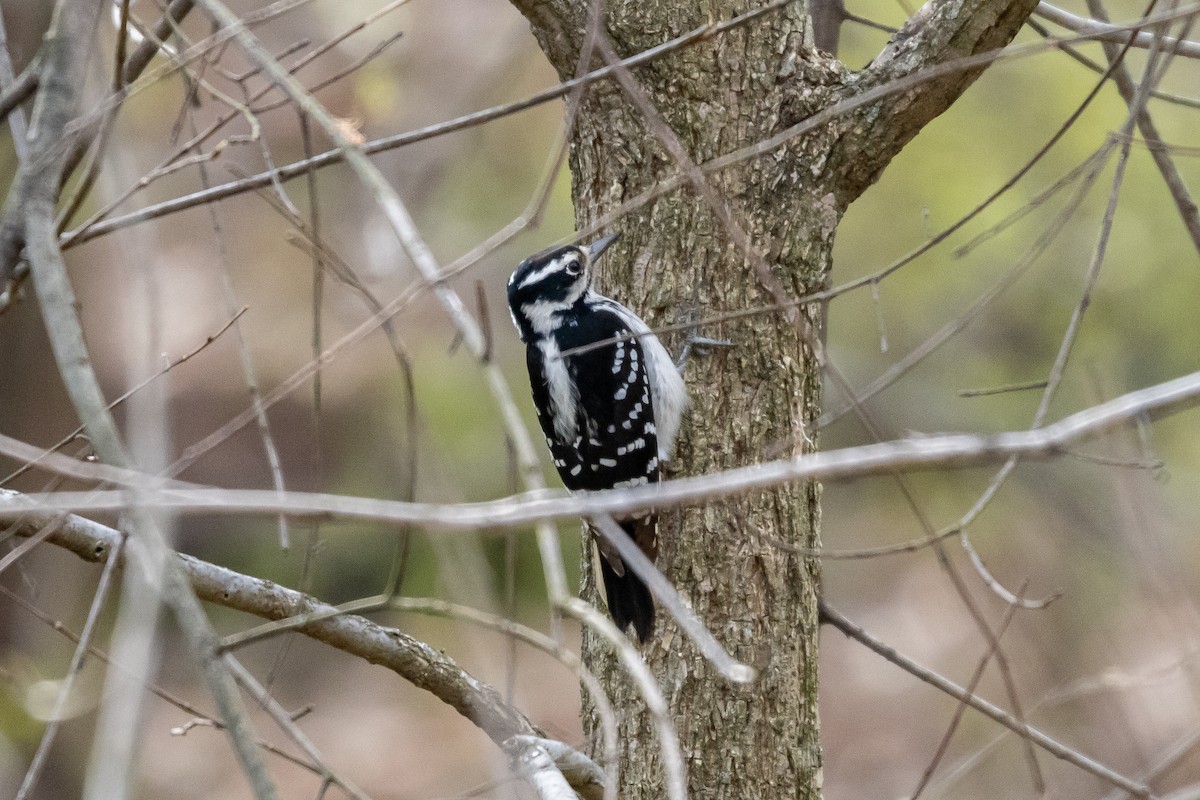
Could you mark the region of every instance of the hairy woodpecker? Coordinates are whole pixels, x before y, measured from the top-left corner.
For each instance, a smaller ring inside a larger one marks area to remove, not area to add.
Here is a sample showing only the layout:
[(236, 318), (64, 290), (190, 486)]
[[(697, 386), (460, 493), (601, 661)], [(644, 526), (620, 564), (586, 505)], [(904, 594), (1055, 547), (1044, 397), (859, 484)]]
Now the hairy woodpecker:
[[(618, 235), (614, 233), (587, 246), (558, 246), (523, 260), (507, 282), (510, 314), (526, 347), (527, 365), (538, 418), (560, 477), (568, 490), (600, 490), (658, 482), (662, 462), (670, 457), (688, 399), (684, 383), (665, 347), (634, 312), (593, 290), (593, 266)], [(646, 641), (653, 627), (654, 607), (649, 589), (621, 560), (617, 552), (597, 536), (602, 577), (610, 613), (622, 631), (632, 624), (640, 641)], [(657, 552), (656, 517), (649, 513), (621, 522), (621, 528), (653, 562)], [(576, 353), (562, 353), (616, 337), (620, 340)]]

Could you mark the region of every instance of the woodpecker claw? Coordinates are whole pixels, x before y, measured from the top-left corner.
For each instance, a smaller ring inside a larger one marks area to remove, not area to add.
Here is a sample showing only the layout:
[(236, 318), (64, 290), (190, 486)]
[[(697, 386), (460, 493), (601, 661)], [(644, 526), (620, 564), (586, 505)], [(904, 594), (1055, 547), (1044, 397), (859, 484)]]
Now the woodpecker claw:
[(698, 356), (706, 357), (712, 354), (713, 348), (729, 348), (737, 346), (732, 340), (724, 339), (715, 339), (689, 334), (686, 340), (680, 356), (676, 363), (677, 369), (682, 372), (692, 353), (695, 352)]

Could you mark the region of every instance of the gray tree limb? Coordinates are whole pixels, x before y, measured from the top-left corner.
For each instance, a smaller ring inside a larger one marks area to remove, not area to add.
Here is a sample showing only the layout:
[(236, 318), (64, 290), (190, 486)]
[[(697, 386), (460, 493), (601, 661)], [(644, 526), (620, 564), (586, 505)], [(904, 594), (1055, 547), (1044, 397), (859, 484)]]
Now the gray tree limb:
[[(469, 675), (450, 658), (410, 636), (357, 615), (341, 614), (333, 607), (300, 592), (182, 554), (177, 554), (178, 568), (199, 599), (273, 621), (294, 617), (299, 612), (323, 617), (295, 628), (298, 632), (374, 664), (381, 665), (442, 700), (463, 715), (501, 746), (513, 736), (545, 736), (529, 719), (504, 701), (499, 691)], [(121, 534), (108, 526), (74, 515), (68, 515), (48, 541), (89, 562), (105, 563), (115, 551)], [(16, 524), (16, 535), (28, 536), (59, 517), (25, 504), (26, 511)], [(21, 494), (0, 489), (0, 498), (21, 503)]]
[[(650, 508), (663, 509), (741, 495), (804, 480), (844, 480), (903, 471), (949, 468), (1002, 462), (1015, 455), (1025, 459), (1053, 457), (1076, 443), (1137, 420), (1158, 418), (1183, 411), (1200, 403), (1200, 371), (1129, 393), (1071, 415), (1044, 427), (996, 434), (953, 434), (912, 437), (888, 442), (824, 451), (698, 476), (668, 480), (655, 485), (570, 495), (562, 491), (538, 491), (485, 502), (449, 504), (420, 503), (311, 493), (201, 488), (147, 490), (140, 501), (198, 515), (261, 513), (323, 519), (351, 519), (417, 524), (439, 530), (509, 529), (556, 517), (620, 516)], [(80, 510), (119, 510), (131, 506), (134, 497), (127, 491), (64, 492), (26, 495), (0, 491), (0, 519), (19, 519), (32, 505), (45, 511)], [(131, 473), (107, 473), (128, 479)]]
[(825, 602), (821, 601), (822, 621), (834, 627), (853, 640), (857, 641), (914, 676), (985, 715), (1048, 752), (1137, 797), (1148, 798), (1153, 796), (1148, 787), (1131, 779), (1061, 743), (1040, 730), (1024, 723), (1002, 709), (916, 662), (877, 639)]
[[(65, 129), (75, 114), (87, 50), (84, 44), (94, 32), (103, 3), (98, 0), (63, 0), (58, 5), (44, 44), (40, 87), (31, 124), (30, 154), (18, 174), (6, 209), (5, 232), (23, 231), (31, 271), (51, 346), (67, 391), (100, 459), (123, 468), (132, 465), (93, 370), (76, 309), (76, 301), (58, 245), (54, 211), (63, 167), (62, 150)], [(200, 605), (180, 571), (154, 520), (142, 509), (132, 509), (129, 518), (136, 551), (142, 554), (150, 575), (163, 574), (163, 598), (174, 613), (204, 673), (242, 764), (259, 798), (275, 798), (274, 789), (254, 739), (240, 695), (224, 664), (216, 656), (217, 639)], [(11, 246), (16, 239), (4, 239)]]
[[(574, 797), (574, 793), (596, 800), (603, 794), (604, 772), (589, 757), (559, 741), (550, 739), (492, 686), (470, 675), (447, 655), (410, 636), (357, 615), (340, 613), (336, 608), (297, 591), (182, 554), (177, 554), (180, 569), (199, 599), (273, 621), (295, 618), (298, 612), (314, 618), (290, 629), (368, 662), (389, 669), (418, 688), (428, 691), (478, 727), (519, 766), (531, 768), (525, 776), (544, 797)], [(58, 525), (48, 541), (89, 562), (106, 563), (117, 551), (121, 533), (102, 524), (74, 515), (62, 515), (40, 511), (22, 500), (19, 493), (0, 489), (0, 498), (24, 503), (27, 509), (14, 527), (17, 536), (31, 536), (48, 524)], [(572, 795), (552, 795), (544, 792), (569, 785)]]
[[(1005, 47), (1013, 38), (1037, 5), (1037, 0), (931, 0), (915, 13), (867, 68), (849, 78), (847, 89), (852, 94), (898, 80), (921, 70)], [(841, 173), (841, 196), (847, 204), (873, 183), (889, 162), (923, 127), (946, 110), (984, 72), (985, 64), (947, 73), (885, 97), (855, 114), (842, 148), (831, 160)]]
[[(1072, 14), (1046, 2), (1039, 2), (1035, 11), (1036, 15), (1078, 34), (1087, 34), (1100, 41), (1124, 45), (1132, 37), (1134, 47), (1149, 48), (1155, 41), (1155, 35), (1148, 31), (1139, 31), (1132, 33), (1124, 27), (1111, 24), (1107, 19), (1089, 19)], [(1166, 52), (1191, 58), (1200, 58), (1200, 42), (1170, 37), (1162, 37), (1159, 46)]]

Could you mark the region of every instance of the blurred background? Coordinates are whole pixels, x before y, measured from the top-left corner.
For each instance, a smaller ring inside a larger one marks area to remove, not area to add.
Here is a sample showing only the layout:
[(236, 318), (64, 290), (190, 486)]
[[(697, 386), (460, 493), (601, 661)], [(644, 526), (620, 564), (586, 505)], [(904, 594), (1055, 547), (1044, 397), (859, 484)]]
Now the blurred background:
[[(1082, 445), (1068, 457), (1020, 466), (967, 532), (996, 580), (1031, 599), (1061, 593), (1046, 609), (1018, 611), (1003, 638), (1008, 667), (1030, 722), (1120, 772), (1139, 777), (1177, 745), (1184, 754), (1154, 785), (1163, 792), (1200, 781), (1200, 697), (1200, 437), (1194, 412)], [(976, 396), (977, 391), (1045, 381), (1081, 293), (1105, 212), (1116, 158), (1110, 157), (1066, 224), (1056, 222), (1083, 185), (1078, 179), (1044, 200), (1040, 195), (1091, 156), (1124, 123), (1128, 109), (1110, 84), (1030, 175), (959, 233), (877, 285), (841, 295), (829, 307), (831, 356), (858, 388), (867, 387), (949, 325), (947, 340), (867, 402), (891, 438), (914, 432), (993, 432), (1030, 426), (1041, 388)], [(247, 362), (265, 394), (313, 360), (313, 261), (270, 187), (114, 231), (66, 250), (90, 346), (106, 392), (113, 399), (224, 331), (204, 349), (151, 384), (165, 403), (166, 464), (249, 408)], [(396, 499), (464, 501), (503, 497), (517, 486), (499, 417), (479, 371), (436, 303), (422, 295), (395, 316), (396, 340), (411, 371), (416, 425), (406, 401), (411, 384), (382, 332), (342, 350), (321, 375), (319, 398), (310, 379), (272, 405), (266, 415), (287, 488)], [(998, 63), (947, 113), (924, 130), (845, 217), (836, 245), (834, 285), (877, 272), (954, 223), (1022, 167), (1084, 99), (1098, 75), (1060, 51)], [(503, 0), (412, 0), (381, 16), (298, 73), (322, 101), (369, 141), (520, 99), (557, 81), (519, 14)], [(388, 672), (297, 636), (253, 645), (239, 653), (289, 710), (313, 706), (301, 723), (332, 765), (376, 798), (519, 797), (494, 746), (460, 716)], [(1049, 419), (1197, 369), (1200, 263), (1146, 146), (1134, 143), (1100, 277)], [(561, 101), (374, 156), (442, 264), (450, 264), (504, 227), (539, 197), (564, 133)], [(957, 704), (828, 628), (821, 643), (825, 793), (830, 800), (910, 796), (938, 746)], [(306, 156), (302, 127), (290, 106), (261, 114), (257, 142), (239, 116), (202, 147), (220, 155), (166, 174), (121, 200), (184, 142), (230, 109), (172, 74), (133, 93), (112, 128), (96, 187), (66, 230), (118, 200), (112, 217)], [(835, 606), (898, 649), (962, 685), (988, 648), (934, 555), (924, 549), (880, 558), (824, 561), (825, 595)], [(340, 603), (382, 591), (397, 550), (398, 531), (362, 524), (291, 525), (286, 552), (274, 519), (182, 519), (174, 535), (182, 551)], [(401, 591), (469, 603), (547, 630), (545, 587), (531, 532), (446, 535), (416, 531), (412, 534)], [(443, 649), (474, 675), (505, 690), (533, 721), (567, 742), (580, 743), (579, 688), (573, 673), (546, 657), (465, 624), (391, 611), (373, 616)], [(14, 793), (38, 741), (73, 644), (6, 595), (0, 601), (0, 795)], [(54, 366), (33, 294), (0, 318), (0, 432), (40, 446), (53, 446), (78, 425)], [(174, 736), (190, 715), (152, 695), (145, 706), (140, 797), (249, 797), (223, 734), (201, 726)], [(354, 174), (340, 165), (315, 174), (320, 237), (384, 304), (419, 278)], [(484, 298), (499, 359), (532, 426), (521, 347), (505, 316), (503, 283), (519, 259), (572, 232), (568, 175), (556, 175), (544, 219), (452, 281), (465, 299)], [(1021, 741), (969, 710), (922, 797), (1034, 797)], [(826, 486), (822, 539), (830, 550), (856, 550), (920, 539), (925, 533), (890, 479)], [(100, 570), (44, 545), (0, 576), (1, 585), (75, 631), (82, 626)], [(1200, 191), (1200, 65), (1176, 57), (1159, 88), (1185, 100), (1155, 99), (1149, 106), (1188, 186)], [(274, 52), (305, 53), (383, 9), (383, 0), (311, 0), (253, 27)], [(104, 670), (93, 661), (84, 672), (35, 798), (76, 797), (85, 769)], [(273, 486), (262, 436), (253, 422), (193, 461), (180, 478), (223, 487)], [(954, 524), (979, 499), (995, 468), (915, 475), (916, 497), (936, 528)], [(28, 64), (49, 21), (50, 0), (0, 0), (15, 70)], [(328, 348), (373, 313), (363, 294), (331, 276), (324, 281), (320, 339)], [(209, 711), (209, 698), (168, 625), (158, 685)], [(235, 102), (266, 86), (232, 45), (204, 76)], [(1054, 797), (1095, 797), (1109, 788), (1074, 767), (1041, 755), (1039, 759)], [(1007, 611), (951, 538), (947, 552), (993, 626)], [(888, 34), (847, 22), (840, 55), (851, 68), (868, 63)], [(321, 780), (284, 760), (270, 760), (283, 797), (316, 796)], [(96, 35), (90, 95), (94, 102), (107, 84), (116, 29), (108, 23)], [(832, 415), (820, 439), (825, 449), (871, 441), (852, 415)], [(853, 0), (850, 11), (887, 25), (903, 24), (905, 0)], [(314, 204), (303, 178), (284, 185), (290, 202), (307, 221)], [(9, 183), (17, 166), (8, 129), (0, 130), (0, 184)], [(254, 627), (256, 619), (210, 608), (220, 633)], [(1006, 691), (993, 665), (978, 691), (1007, 708)], [(12, 478), (5, 487), (39, 492), (49, 478), (35, 471)], [(559, 526), (570, 569), (580, 560), (575, 526)], [(195, 11), (183, 29), (195, 41), (210, 31)], [(1142, 8), (1123, 2), (1108, 9), (1116, 21), (1134, 17)], [(139, 412), (136, 398), (116, 412), (127, 431)], [(1126, 62), (1140, 78), (1146, 53), (1134, 50)], [(846, 398), (828, 388), (826, 408), (838, 413)], [(142, 0), (133, 11), (157, 20), (157, 4)], [(1054, 240), (1034, 259), (1038, 238), (1057, 229)], [(263, 717), (262, 736), (286, 746)], [(101, 622), (101, 643), (114, 623), (111, 608)], [(266, 4), (230, 3), (245, 15)], [(1102, 63), (1097, 43), (1079, 49)], [(3, 460), (0, 478), (21, 465)]]

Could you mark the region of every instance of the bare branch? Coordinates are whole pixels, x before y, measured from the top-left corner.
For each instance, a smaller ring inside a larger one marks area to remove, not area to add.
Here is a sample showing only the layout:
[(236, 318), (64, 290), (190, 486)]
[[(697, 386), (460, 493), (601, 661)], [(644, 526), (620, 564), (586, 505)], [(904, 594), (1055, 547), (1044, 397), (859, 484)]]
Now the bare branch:
[[(1133, 47), (1148, 48), (1152, 46), (1156, 38), (1152, 32), (1140, 31), (1131, 35), (1127, 27), (1112, 25), (1107, 20), (1101, 21), (1080, 17), (1045, 2), (1038, 2), (1034, 13), (1038, 16), (1076, 33), (1101, 41), (1118, 44), (1126, 44), (1132, 40)], [(1164, 51), (1191, 58), (1200, 58), (1200, 42), (1161, 37), (1161, 47)]]
[[(295, 517), (340, 518), (423, 524), (434, 529), (508, 529), (556, 517), (620, 516), (649, 508), (661, 509), (771, 488), (791, 481), (851, 479), (906, 470), (959, 467), (1004, 461), (1017, 454), (1022, 458), (1046, 458), (1064, 453), (1070, 445), (1140, 419), (1167, 416), (1200, 403), (1200, 371), (1167, 382), (1123, 395), (1040, 428), (989, 435), (962, 434), (919, 437), (815, 453), (733, 469), (716, 474), (675, 479), (648, 486), (569, 495), (561, 491), (538, 491), (487, 502), (452, 504), (414, 503), (323, 494), (253, 490), (146, 488), (139, 499), (150, 506), (176, 509), (185, 514), (287, 513)], [(134, 505), (134, 498), (126, 491), (65, 492), (25, 495), (0, 490), (0, 518), (16, 519), (33, 508), (86, 511), (124, 509)]]
[(1148, 787), (1120, 774), (1058, 741), (1036, 728), (1022, 723), (1002, 709), (979, 697), (895, 650), (874, 637), (821, 600), (822, 620), (835, 627), (848, 637), (857, 641), (905, 671), (985, 715), (1051, 754), (1080, 768), (1112, 785), (1123, 789), (1136, 797), (1151, 798), (1151, 793)]
[(516, 773), (524, 776), (533, 787), (540, 800), (577, 800), (577, 796), (547, 746), (552, 741), (534, 737), (513, 737), (509, 744), (511, 764)]
[[(588, 83), (613, 76), (618, 66), (604, 66), (513, 103), (504, 104), (415, 130), (367, 142), (360, 147), (363, 152), (371, 155), (480, 125), (557, 99)], [(156, 204), (130, 214), (88, 224), (63, 234), (64, 246), (81, 243), (118, 229), (266, 186), (272, 182), (273, 173), (267, 171), (176, 199)], [(766, 5), (725, 21), (700, 26), (683, 35), (621, 61), (619, 67), (634, 68), (652, 62), (678, 50), (709, 39), (778, 10), (793, 0), (776, 0)], [(286, 181), (312, 171), (343, 162), (345, 157), (343, 150), (335, 149), (281, 167), (273, 174), (281, 181)]]
[[(556, 772), (568, 783), (573, 793), (564, 796), (568, 800), (576, 800), (576, 792), (587, 800), (599, 800), (600, 794), (593, 791), (588, 791), (588, 787), (603, 787), (605, 775), (598, 765), (585, 755), (559, 741), (526, 736), (516, 736), (512, 742), (512, 749), (523, 748), (537, 748), (550, 759)], [(543, 799), (549, 795), (542, 794)]]
[[(542, 489), (545, 485), (529, 433), (517, 409), (505, 377), (496, 363), (485, 360), (487, 345), (481, 330), (454, 289), (442, 281), (442, 270), (422, 237), (402, 200), (357, 144), (348, 139), (342, 127), (263, 47), (237, 16), (218, 0), (198, 0), (209, 15), (231, 33), (252, 61), (319, 126), (343, 154), (347, 162), (368, 188), (404, 250), (424, 279), (433, 285), (434, 292), (469, 350), (480, 362), (491, 392), (499, 408), (519, 463), (521, 479), (528, 489)], [(551, 599), (556, 605), (567, 597), (566, 576), (556, 532), (548, 520), (539, 523), (537, 534), (539, 550)]]
[(162, 50), (161, 43), (169, 38), (177, 25), (184, 19), (193, 7), (193, 0), (171, 0), (165, 12), (149, 33), (125, 61), (122, 68), (122, 80), (124, 85), (132, 84), (141, 74), (152, 59)]
[(238, 682), (268, 714), (296, 745), (300, 747), (319, 770), (323, 779), (342, 788), (346, 793), (357, 800), (371, 800), (360, 788), (334, 772), (326, 765), (319, 751), (313, 743), (300, 729), (293, 718), (240, 662), (230, 654), (225, 654), (224, 660)]
[[(11, 215), (20, 214), (32, 274), (51, 346), (66, 389), (99, 457), (119, 467), (129, 467), (132, 462), (109, 411), (92, 366), (77, 314), (75, 297), (57, 241), (54, 219), (62, 162), (57, 156), (65, 128), (75, 112), (87, 47), (83, 44), (95, 29), (101, 3), (60, 2), (46, 38), (41, 84), (31, 126), (36, 132), (28, 158), (16, 179), (7, 212)], [(274, 798), (275, 791), (255, 743), (242, 701), (231, 677), (215, 656), (216, 637), (200, 605), (175, 564), (155, 520), (142, 509), (133, 509), (128, 521), (148, 576), (162, 576), (161, 597), (172, 609), (204, 673), (237, 752), (259, 799)]]
[[(888, 84), (938, 65), (950, 63), (1002, 48), (1012, 40), (1036, 5), (1038, 0), (930, 0), (911, 18), (860, 76), (852, 90), (856, 92)], [(870, 107), (869, 112), (858, 116), (857, 121), (840, 152), (831, 159), (834, 169), (844, 169), (842, 187), (846, 203), (853, 199), (876, 179), (887, 164), (926, 124), (946, 110), (981, 74), (986, 64), (957, 70), (888, 96)]]
[[(17, 794), (17, 800), (25, 800), (36, 784), (63, 717), (63, 710), (72, 690), (73, 683), (83, 665), (83, 661), (88, 652), (97, 620), (107, 601), (120, 552), (125, 543), (118, 535), (115, 545), (118, 557), (105, 564), (86, 619), (65, 677), (59, 690), (55, 709), (51, 716)], [(42, 526), (42, 531), (52, 531), (62, 522), (60, 517)]]
[(691, 610), (686, 602), (652, 562), (621, 529), (611, 517), (600, 516), (591, 520), (607, 541), (616, 550), (627, 567), (643, 580), (685, 633), (691, 638), (699, 650), (726, 679), (738, 683), (750, 683), (757, 678), (757, 669), (733, 659)]
[(635, 685), (645, 704), (659, 741), (660, 754), (668, 798), (672, 800), (684, 800), (687, 796), (686, 763), (683, 756), (678, 734), (662, 691), (645, 661), (630, 641), (605, 614), (580, 598), (570, 597), (561, 603), (561, 609), (592, 629), (611, 645), (630, 679)]
[[(1101, 41), (1106, 57), (1112, 66), (1113, 76), (1120, 94), (1134, 116), (1139, 130), (1150, 147), (1151, 156), (1159, 170), (1177, 208), (1184, 226), (1192, 240), (1193, 248), (1200, 254), (1200, 212), (1174, 162), (1166, 148), (1153, 146), (1163, 141), (1145, 102), (1137, 103), (1139, 85), (1135, 83), (1127, 67), (1121, 61), (1120, 55), (1123, 51), (1111, 42)], [(1170, 52), (1170, 40), (1166, 37), (1158, 37), (1161, 47)], [(1104, 13), (1102, 7), (1095, 3), (1090, 3), (1093, 11), (1098, 16)], [(1144, 36), (1153, 42), (1156, 38), (1150, 33), (1141, 33), (1134, 39), (1139, 39)], [(1156, 81), (1149, 74), (1145, 79), (1152, 89)], [(1200, 42), (1194, 46), (1200, 54)], [(1039, 4), (1039, 15), (1043, 4)], [(1127, 33), (1124, 39), (1130, 40)]]
[[(198, 598), (268, 619), (286, 619), (299, 607), (321, 618), (296, 627), (297, 631), (372, 663), (383, 666), (441, 699), (479, 727), (498, 745), (514, 735), (543, 735), (521, 713), (502, 701), (499, 691), (469, 675), (439, 651), (404, 634), (361, 617), (341, 614), (334, 607), (272, 582), (249, 576), (179, 553), (176, 562)], [(116, 549), (121, 534), (111, 528), (76, 516), (68, 516), (49, 541), (88, 561), (105, 563)], [(18, 532), (26, 536), (49, 518), (39, 512), (32, 512), (19, 523)], [(13, 497), (15, 493), (0, 490), (0, 496)]]

